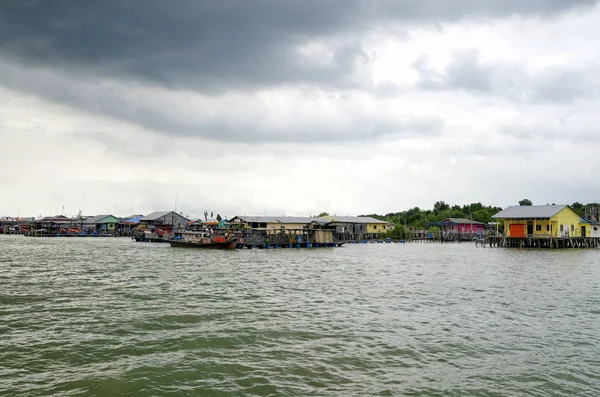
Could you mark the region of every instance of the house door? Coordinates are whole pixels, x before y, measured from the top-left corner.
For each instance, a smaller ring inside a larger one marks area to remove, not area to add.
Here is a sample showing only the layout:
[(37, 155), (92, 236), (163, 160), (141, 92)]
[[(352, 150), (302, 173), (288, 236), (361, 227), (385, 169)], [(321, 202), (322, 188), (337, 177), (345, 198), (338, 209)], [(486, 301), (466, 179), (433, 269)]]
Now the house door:
[(581, 226), (581, 237), (585, 237), (587, 236), (586, 232), (586, 228), (585, 226)]
[(510, 224), (509, 228), (510, 232), (510, 237), (524, 237), (524, 226), (526, 225), (520, 224)]
[(527, 227), (527, 234), (529, 235), (533, 235), (534, 233), (534, 229), (533, 222), (528, 222)]

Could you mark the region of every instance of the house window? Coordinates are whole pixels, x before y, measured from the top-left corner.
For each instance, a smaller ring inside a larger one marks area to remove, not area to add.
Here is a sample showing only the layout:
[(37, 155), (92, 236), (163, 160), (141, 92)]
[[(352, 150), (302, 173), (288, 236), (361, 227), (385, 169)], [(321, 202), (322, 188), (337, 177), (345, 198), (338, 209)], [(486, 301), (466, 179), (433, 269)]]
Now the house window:
[(574, 232), (574, 226), (575, 225), (571, 224), (571, 232)]
[(541, 231), (542, 229), (542, 225), (538, 224), (536, 226), (536, 231)]
[(550, 226), (548, 223), (546, 226), (546, 231), (550, 231)]

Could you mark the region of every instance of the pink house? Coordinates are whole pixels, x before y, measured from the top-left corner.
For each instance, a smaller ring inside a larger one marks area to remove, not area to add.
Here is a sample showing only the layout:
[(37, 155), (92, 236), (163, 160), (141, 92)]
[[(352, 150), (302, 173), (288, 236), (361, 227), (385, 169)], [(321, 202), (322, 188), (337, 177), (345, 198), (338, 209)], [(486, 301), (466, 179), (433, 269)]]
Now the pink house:
[(476, 233), (485, 230), (485, 225), (484, 223), (462, 218), (447, 218), (441, 222), (447, 231), (457, 232), (464, 233)]

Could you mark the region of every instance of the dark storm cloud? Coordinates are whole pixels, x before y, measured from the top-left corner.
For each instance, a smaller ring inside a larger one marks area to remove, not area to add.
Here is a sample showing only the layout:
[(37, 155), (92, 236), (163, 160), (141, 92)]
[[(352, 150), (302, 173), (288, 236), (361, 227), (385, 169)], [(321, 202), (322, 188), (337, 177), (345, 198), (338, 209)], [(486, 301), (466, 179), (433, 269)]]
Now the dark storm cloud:
[[(358, 108), (341, 105), (340, 123), (322, 118), (318, 107), (281, 125), (262, 122), (270, 113), (254, 104), (209, 112), (199, 103), (190, 104), (186, 95), (147, 99), (143, 94), (188, 92), (209, 95), (218, 100), (227, 92), (247, 92), (287, 85), (318, 87), (327, 92), (362, 91), (386, 98), (406, 88), (389, 85), (374, 86), (360, 71), (371, 60), (361, 45), (360, 38), (365, 32), (390, 26), (410, 26), (481, 17), (504, 17), (510, 15), (547, 15), (594, 4), (593, 0), (511, 1), (501, 0), (415, 1), (411, 0), (369, 1), (208, 1), (182, 0), (171, 3), (160, 1), (60, 1), (7, 0), (0, 2), (0, 84), (14, 90), (24, 91), (58, 103), (134, 123), (169, 136), (193, 136), (211, 140), (253, 142), (330, 142), (440, 135), (444, 128), (444, 121), (434, 116), (413, 117), (382, 111), (369, 113)], [(434, 89), (459, 88), (484, 92), (495, 84), (487, 65), (481, 65), (476, 54), (466, 52), (450, 63), (444, 76), (424, 76), (422, 84)]]
[[(43, 1), (11, 0), (0, 3), (0, 53), (28, 64), (52, 65), (63, 68), (80, 67), (94, 73), (151, 81), (170, 86), (184, 86), (203, 91), (220, 90), (233, 86), (260, 86), (272, 84), (304, 82), (353, 85), (352, 70), (365, 56), (361, 48), (352, 42), (352, 34), (389, 23), (433, 23), (482, 16), (500, 17), (515, 14), (548, 14), (595, 3), (591, 0), (547, 0), (509, 1), (503, 0), (415, 1), (411, 0), (365, 1), (202, 1), (183, 0), (172, 3), (161, 1)], [(311, 62), (296, 51), (297, 46), (314, 38), (325, 38), (341, 33), (349, 37), (346, 43), (333, 44), (333, 60), (326, 65)]]
[[(443, 133), (444, 121), (435, 115), (416, 116), (395, 112), (365, 112), (347, 95), (334, 96), (308, 89), (303, 94), (303, 102), (309, 103), (308, 110), (298, 110), (287, 116), (284, 123), (278, 122), (277, 110), (251, 96), (199, 96), (145, 86), (115, 82), (98, 82), (93, 77), (50, 69), (23, 70), (10, 63), (0, 61), (0, 76), (8, 77), (5, 86), (35, 94), (58, 103), (133, 123), (153, 131), (174, 137), (195, 137), (215, 141), (256, 143), (269, 142), (294, 142), (301, 143), (322, 142), (361, 141), (390, 138), (409, 138), (419, 136), (438, 136)], [(324, 113), (316, 103), (322, 99), (336, 107), (337, 116)], [(84, 131), (93, 131), (93, 126), (81, 126)], [(96, 133), (101, 141), (105, 138), (100, 133)], [(111, 141), (111, 147), (117, 146)]]

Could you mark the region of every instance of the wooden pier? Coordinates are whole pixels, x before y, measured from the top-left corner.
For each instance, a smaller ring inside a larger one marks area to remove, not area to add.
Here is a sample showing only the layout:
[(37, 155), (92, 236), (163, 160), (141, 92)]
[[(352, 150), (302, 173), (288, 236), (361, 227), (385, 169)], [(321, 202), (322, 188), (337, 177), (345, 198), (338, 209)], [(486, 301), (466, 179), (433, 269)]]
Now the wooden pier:
[(558, 238), (548, 237), (515, 237), (491, 236), (484, 240), (477, 240), (475, 245), (482, 245), (484, 248), (486, 244), (490, 247), (528, 248), (551, 248), (555, 249), (566, 248), (600, 248), (600, 237), (562, 237)]
[(479, 233), (434, 233), (436, 234), (419, 235), (408, 238), (408, 242), (419, 242), (442, 243), (451, 243), (472, 242), (478, 239), (482, 235)]

